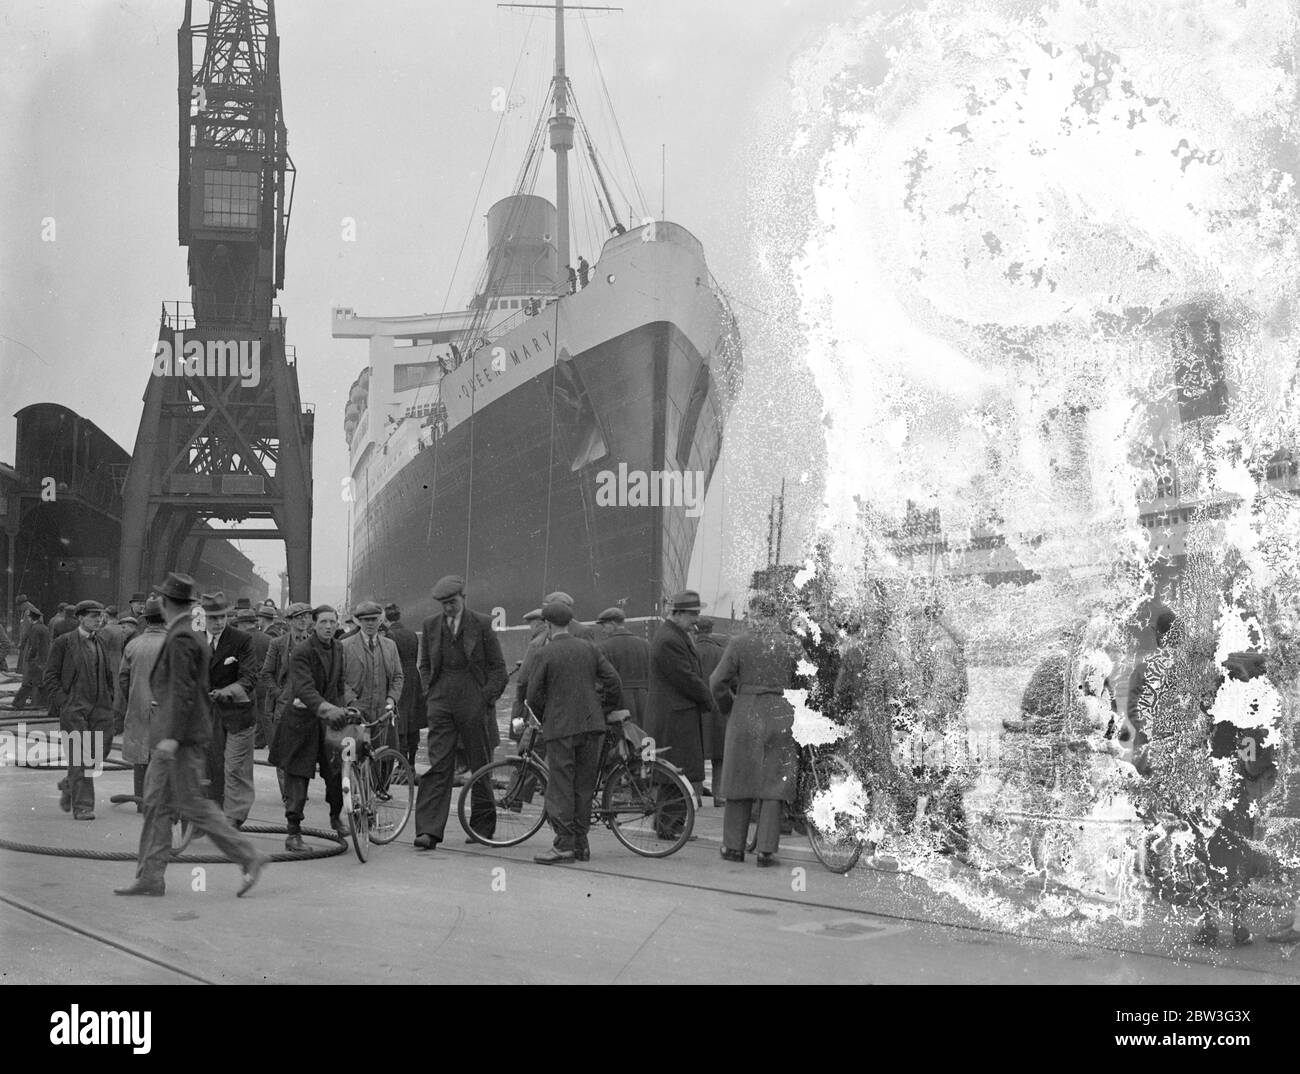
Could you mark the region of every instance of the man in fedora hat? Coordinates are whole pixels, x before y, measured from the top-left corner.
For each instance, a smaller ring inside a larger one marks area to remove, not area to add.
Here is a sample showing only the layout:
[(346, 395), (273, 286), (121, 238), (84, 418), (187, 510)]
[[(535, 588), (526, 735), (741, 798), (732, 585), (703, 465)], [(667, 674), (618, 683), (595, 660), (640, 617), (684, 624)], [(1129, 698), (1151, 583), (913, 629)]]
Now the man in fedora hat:
[[(464, 580), (451, 574), (438, 580), (431, 594), (442, 606), (442, 614), (425, 619), (419, 669), (427, 697), (429, 770), (421, 777), (416, 808), (416, 848), (432, 849), (442, 840), (450, 806), (457, 735), (463, 741), (471, 771), (487, 764), (491, 756), (485, 731), (489, 718), (495, 726), (495, 703), (504, 690), (507, 678), (504, 657), (489, 618), (465, 607)], [(475, 784), (470, 827), (488, 836), (495, 831), (495, 806), (489, 788)]]
[(712, 694), (703, 676), (701, 663), (691, 632), (703, 607), (697, 591), (686, 590), (672, 597), (668, 616), (656, 632), (651, 645), (650, 671), (645, 730), (655, 741), (657, 747), (667, 749), (666, 759), (681, 769), (694, 788), (698, 802), (703, 785), (704, 769), (702, 718), (713, 708)]
[(592, 798), (597, 780), (600, 748), (605, 729), (605, 715), (617, 708), (621, 691), (618, 674), (598, 648), (571, 635), (568, 628), (574, 616), (568, 605), (556, 601), (543, 606), (543, 617), (551, 624), (550, 641), (537, 654), (528, 678), (526, 701), (541, 720), (549, 774), (546, 791), (546, 811), (555, 832), (553, 848), (533, 858), (544, 865), (590, 858), (588, 839)]
[[(58, 705), (61, 731), (102, 734), (101, 757), (105, 757), (112, 745), (114, 722), (113, 708), (116, 670), (111, 664), (109, 654), (97, 635), (103, 624), (104, 606), (96, 601), (86, 600), (76, 605), (74, 612), (78, 626), (54, 640), (43, 676), (43, 685), (52, 705)], [(77, 760), (85, 760), (70, 753), (66, 779), (62, 786), (60, 805), (65, 812), (71, 810), (76, 820), (94, 820), (95, 795), (93, 778)]]
[(254, 749), (256, 722), (253, 699), (258, 672), (251, 637), (244, 631), (229, 625), (230, 606), (223, 592), (203, 594), (201, 601), (210, 654), (209, 673), (213, 720), (213, 730), (209, 755), (212, 795), (236, 829), (245, 822), (254, 801)]
[(398, 702), (398, 728), (400, 749), (414, 768), (421, 730), (426, 726), (427, 720), (424, 695), (418, 668), (419, 636), (402, 622), (400, 607), (391, 601), (383, 607), (388, 626), (388, 635), (395, 645), (401, 662), (403, 686)]
[(167, 630), (148, 682), (154, 699), (148, 739), (150, 758), (144, 782), (144, 815), (135, 882), (114, 894), (156, 896), (165, 894), (164, 872), (172, 855), (172, 825), (175, 814), (192, 824), (197, 834), (206, 834), (227, 857), (242, 864), (242, 883), (236, 895), (242, 896), (252, 888), (269, 859), (232, 828), (214, 801), (205, 796), (201, 787), (206, 776), (206, 751), (213, 729), (209, 695), (209, 655), (204, 634), (194, 628), (193, 606), (198, 596), (197, 583), (187, 575), (170, 573), (158, 589)]
[(628, 710), (633, 723), (643, 727), (647, 711), (647, 693), (649, 682), (650, 644), (627, 629), (623, 610), (616, 606), (605, 609), (597, 619), (597, 628), (603, 635), (597, 646), (620, 675), (622, 697), (618, 707)]

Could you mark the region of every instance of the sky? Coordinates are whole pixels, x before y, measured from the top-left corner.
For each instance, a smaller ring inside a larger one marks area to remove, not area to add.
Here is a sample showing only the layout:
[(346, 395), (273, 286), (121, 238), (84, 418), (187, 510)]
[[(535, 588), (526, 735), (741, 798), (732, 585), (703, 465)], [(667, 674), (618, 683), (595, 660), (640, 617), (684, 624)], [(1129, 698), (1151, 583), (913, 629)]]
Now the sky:
[[(340, 599), (344, 585), (347, 511), (339, 489), (348, 469), (341, 420), (349, 386), (366, 360), (364, 343), (330, 338), (330, 307), (340, 304), (376, 316), (463, 307), (482, 258), (483, 212), (509, 191), (549, 77), (554, 25), (549, 15), (500, 10), (487, 0), (288, 1), (277, 5), (284, 111), (297, 179), (281, 304), (297, 354), (302, 400), (316, 404), (313, 599)], [(176, 32), (184, 12), (182, 2), (64, 0), (6, 5), (0, 17), (7, 61), (0, 73), (0, 138), (8, 148), (0, 167), (0, 461), (14, 461), (14, 412), (34, 402), (60, 402), (92, 420), (129, 450), (134, 442), (161, 302), (188, 299), (185, 249), (176, 244)], [(605, 82), (649, 212), (682, 223), (702, 240), (711, 269), (732, 297), (746, 341), (746, 381), (706, 512), (690, 579), (710, 602), (743, 602), (744, 580), (766, 557), (767, 509), (784, 476), (790, 478), (783, 559), (791, 559), (815, 513), (819, 405), (797, 356), (759, 339), (772, 317), (753, 258), (753, 176), (763, 169), (793, 55), (853, 7), (842, 0), (657, 0), (588, 18)], [(582, 22), (570, 17), (568, 74), (606, 159), (623, 161), (619, 134), (610, 124)], [(276, 594), (284, 552), (275, 542), (242, 543)], [(492, 108), (495, 90), (511, 86), (504, 118)], [(625, 165), (612, 175), (621, 190), (633, 191)], [(355, 241), (344, 240), (347, 218), (354, 222)]]

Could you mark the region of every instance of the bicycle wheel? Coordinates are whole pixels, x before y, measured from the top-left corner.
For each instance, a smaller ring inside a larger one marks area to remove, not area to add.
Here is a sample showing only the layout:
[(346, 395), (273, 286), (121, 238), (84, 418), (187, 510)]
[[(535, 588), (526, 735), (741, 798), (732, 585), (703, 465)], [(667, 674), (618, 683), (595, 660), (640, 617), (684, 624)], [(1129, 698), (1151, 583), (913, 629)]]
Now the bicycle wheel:
[[(479, 843), (494, 847), (510, 847), (520, 844), (537, 832), (546, 821), (545, 800), (547, 769), (535, 760), (515, 756), (489, 764), (475, 771), (462, 787), (457, 806), (460, 823), (466, 834)], [(485, 817), (478, 818), (477, 828), (471, 823), (475, 793), (482, 797), (485, 793), (490, 796), (495, 810), (490, 831)]]
[(416, 788), (412, 770), (406, 758), (396, 749), (386, 747), (379, 750), (369, 759), (370, 771), (376, 783), (371, 789), (370, 841), (378, 845), (385, 845), (395, 840), (405, 828), (413, 812)]
[[(861, 823), (850, 813), (829, 809), (825, 802), (819, 810), (815, 810), (817, 795), (829, 791), (836, 781), (842, 782), (852, 776), (851, 770), (841, 758), (834, 756), (821, 761), (812, 760), (807, 799), (804, 806), (804, 816), (807, 838), (816, 857), (830, 871), (841, 874), (850, 871), (860, 858), (865, 843), (859, 834)], [(827, 813), (834, 813), (829, 819)]]
[(352, 841), (356, 855), (363, 864), (367, 861), (369, 848), (370, 788), (371, 775), (369, 757), (357, 763), (343, 762), (342, 777), (344, 804)]
[(613, 768), (606, 782), (602, 799), (601, 814), (621, 843), (634, 853), (649, 857), (666, 857), (683, 847), (691, 836), (695, 817), (694, 795), (691, 787), (675, 770), (660, 760), (645, 761), (635, 760), (630, 765), (622, 761)]

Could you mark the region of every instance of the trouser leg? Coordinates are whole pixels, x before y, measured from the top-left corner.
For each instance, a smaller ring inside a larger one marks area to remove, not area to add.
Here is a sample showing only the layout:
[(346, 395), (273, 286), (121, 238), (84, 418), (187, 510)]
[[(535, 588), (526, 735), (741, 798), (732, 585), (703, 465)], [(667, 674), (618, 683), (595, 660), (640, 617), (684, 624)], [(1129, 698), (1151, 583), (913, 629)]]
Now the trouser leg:
[(256, 728), (250, 727), (242, 731), (227, 733), (224, 755), (225, 787), (223, 812), (232, 824), (241, 823), (246, 820), (254, 801), (254, 748)]
[(143, 818), (138, 857), (136, 879), (152, 885), (163, 883), (165, 869), (171, 857), (173, 824), (175, 815), (173, 776), (176, 760), (155, 751), (145, 769), (143, 784)]
[(781, 831), (784, 802), (780, 800), (760, 799), (756, 849), (760, 853), (774, 853), (778, 850)]
[(429, 835), (439, 842), (442, 838), (449, 809), (457, 735), (456, 725), (450, 711), (436, 710), (430, 713), (428, 731), (427, 750), (430, 767), (420, 779), (416, 805), (416, 835)]
[(207, 748), (207, 774), (208, 784), (207, 793), (219, 806), (224, 808), (225, 790), (225, 755), (226, 733), (223, 721), (218, 717), (213, 718), (213, 736)]
[(13, 709), (24, 709), (33, 692), (33, 686), (28, 684), (23, 684), (15, 695), (13, 701)]
[(723, 845), (725, 849), (740, 852), (744, 851), (747, 843), (749, 822), (753, 801), (749, 799), (740, 799), (728, 798), (725, 805), (723, 823)]
[(574, 802), (574, 840), (576, 849), (588, 849), (588, 835), (591, 824), (592, 801), (599, 774), (599, 762), (603, 733), (593, 733), (579, 736), (575, 751)]
[(283, 791), (287, 827), (290, 834), (300, 832), (306, 802), (309, 777), (290, 774), (283, 769), (279, 769)]
[(259, 856), (251, 841), (235, 831), (214, 801), (203, 796), (202, 783), (205, 772), (205, 753), (198, 748), (183, 746), (177, 752), (177, 764), (173, 775), (178, 811), (183, 819), (190, 821), (197, 833), (206, 834), (223, 854), (232, 860), (246, 866)]
[(143, 813), (144, 809), (144, 802), (143, 804), (145, 781), (146, 775), (148, 768), (147, 764), (137, 764), (133, 766), (133, 793), (139, 800), (137, 804), (137, 813)]
[(554, 848), (565, 853), (575, 851), (575, 808), (578, 736), (551, 740), (548, 744), (549, 776), (546, 791), (546, 812), (555, 834)]
[(339, 818), (343, 805), (342, 776), (341, 759), (336, 751), (322, 747), (324, 751), (321, 756), (320, 773), (325, 786), (325, 796), (331, 821)]

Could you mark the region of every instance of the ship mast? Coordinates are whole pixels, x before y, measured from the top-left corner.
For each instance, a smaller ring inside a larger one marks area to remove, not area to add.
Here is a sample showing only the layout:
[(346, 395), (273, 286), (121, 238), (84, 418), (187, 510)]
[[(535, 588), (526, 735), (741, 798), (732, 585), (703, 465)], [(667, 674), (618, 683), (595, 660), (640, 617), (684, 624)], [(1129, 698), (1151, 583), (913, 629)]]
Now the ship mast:
[[(574, 145), (575, 118), (568, 114), (568, 81), (565, 69), (564, 0), (555, 0), (555, 67), (553, 81), (553, 95), (554, 113), (548, 121), (549, 145), (556, 155), (556, 206), (558, 221), (557, 245), (558, 263), (563, 272), (571, 266), (569, 211), (568, 152)], [(526, 4), (506, 3), (497, 6), (512, 8), (552, 8), (549, 4)], [(616, 7), (580, 6), (568, 10), (597, 11), (622, 11)]]

